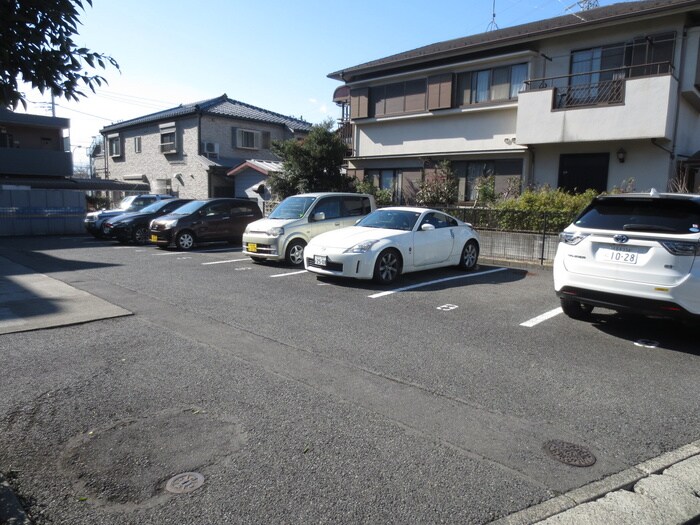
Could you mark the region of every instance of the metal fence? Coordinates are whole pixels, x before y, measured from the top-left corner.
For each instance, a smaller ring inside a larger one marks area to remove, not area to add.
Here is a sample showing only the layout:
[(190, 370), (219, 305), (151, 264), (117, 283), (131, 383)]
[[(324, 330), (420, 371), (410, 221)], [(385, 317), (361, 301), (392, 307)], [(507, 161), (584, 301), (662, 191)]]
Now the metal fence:
[(480, 234), (480, 259), (504, 262), (518, 262), (547, 264), (553, 261), (558, 243), (558, 235), (574, 218), (570, 213), (539, 212), (516, 210), (502, 210), (482, 208), (447, 207), (442, 210), (474, 226)]

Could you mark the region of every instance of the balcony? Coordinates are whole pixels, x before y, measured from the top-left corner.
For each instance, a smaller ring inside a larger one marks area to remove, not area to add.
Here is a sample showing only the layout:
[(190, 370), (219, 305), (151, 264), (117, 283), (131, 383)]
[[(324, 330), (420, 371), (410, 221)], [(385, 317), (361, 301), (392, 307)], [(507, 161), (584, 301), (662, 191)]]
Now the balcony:
[(0, 148), (0, 175), (7, 175), (34, 176), (45, 176), (68, 177), (72, 176), (72, 158), (70, 152), (47, 150), (41, 150), (14, 148)]
[(657, 63), (531, 80), (527, 82), (524, 90), (519, 93), (516, 135), (518, 144), (537, 144), (616, 140), (653, 139), (671, 140), (673, 119), (677, 103), (677, 80), (672, 76), (670, 63)]

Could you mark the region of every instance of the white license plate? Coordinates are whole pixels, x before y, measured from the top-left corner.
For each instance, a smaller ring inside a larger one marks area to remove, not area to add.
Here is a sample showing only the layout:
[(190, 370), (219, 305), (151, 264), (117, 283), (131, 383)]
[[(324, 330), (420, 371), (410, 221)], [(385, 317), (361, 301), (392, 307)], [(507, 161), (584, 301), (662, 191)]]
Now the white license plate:
[(603, 258), (605, 260), (616, 263), (631, 264), (637, 264), (638, 260), (638, 253), (634, 248), (621, 246), (612, 246), (614, 247), (601, 249)]
[(315, 257), (314, 255), (314, 264), (317, 266), (321, 266), (325, 267), (327, 264), (327, 257), (325, 256), (320, 256), (316, 255)]

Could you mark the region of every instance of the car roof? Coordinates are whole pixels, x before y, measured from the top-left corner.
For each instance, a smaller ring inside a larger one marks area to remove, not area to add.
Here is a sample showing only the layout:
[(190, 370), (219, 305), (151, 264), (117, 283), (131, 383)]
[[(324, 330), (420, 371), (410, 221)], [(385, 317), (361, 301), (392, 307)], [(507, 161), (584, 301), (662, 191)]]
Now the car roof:
[(293, 195), (289, 197), (310, 197), (333, 196), (370, 196), (369, 194), (349, 192), (312, 192), (308, 193)]
[(420, 207), (396, 206), (392, 206), (390, 207), (386, 207), (380, 208), (380, 210), (401, 211), (413, 212), (422, 213), (426, 211), (445, 213), (438, 210), (430, 208)]
[(598, 200), (639, 199), (652, 199), (656, 198), (669, 200), (690, 201), (700, 203), (700, 194), (678, 193), (660, 193), (653, 190), (647, 193), (629, 193), (610, 195), (601, 195), (595, 198)]

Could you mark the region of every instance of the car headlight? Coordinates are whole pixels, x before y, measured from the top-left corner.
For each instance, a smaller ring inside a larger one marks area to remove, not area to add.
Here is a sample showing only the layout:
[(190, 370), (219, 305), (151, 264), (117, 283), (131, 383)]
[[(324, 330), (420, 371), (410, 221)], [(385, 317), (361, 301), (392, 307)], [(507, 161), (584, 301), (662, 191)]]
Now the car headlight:
[(379, 241), (377, 240), (368, 240), (357, 244), (347, 250), (343, 253), (365, 253), (370, 250), (373, 245)]
[(160, 222), (161, 225), (165, 228), (170, 228), (175, 227), (178, 221), (177, 219), (171, 219), (169, 220), (165, 220)]
[(563, 243), (569, 245), (576, 245), (580, 243), (584, 239), (590, 235), (586, 234), (577, 232), (561, 232), (559, 235), (559, 240)]
[(282, 227), (274, 227), (267, 230), (266, 234), (272, 237), (278, 237), (284, 234), (284, 228)]

